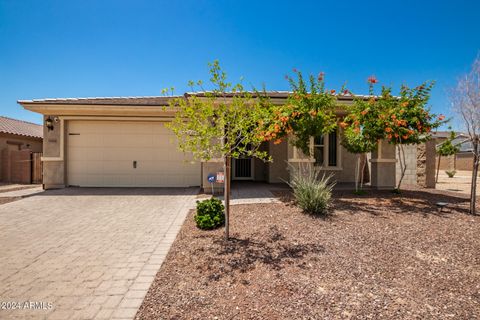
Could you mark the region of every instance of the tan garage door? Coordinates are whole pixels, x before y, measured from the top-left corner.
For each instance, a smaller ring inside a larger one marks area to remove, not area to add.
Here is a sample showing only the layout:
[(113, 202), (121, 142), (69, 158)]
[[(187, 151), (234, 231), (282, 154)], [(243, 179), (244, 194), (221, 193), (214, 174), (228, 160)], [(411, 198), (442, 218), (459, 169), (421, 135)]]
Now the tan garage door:
[(160, 122), (98, 121), (69, 121), (67, 139), (67, 176), (68, 184), (74, 186), (103, 187), (176, 187), (199, 186), (200, 182), (201, 171), (199, 162), (192, 163), (192, 157), (178, 151), (172, 131), (164, 127), (164, 123)]

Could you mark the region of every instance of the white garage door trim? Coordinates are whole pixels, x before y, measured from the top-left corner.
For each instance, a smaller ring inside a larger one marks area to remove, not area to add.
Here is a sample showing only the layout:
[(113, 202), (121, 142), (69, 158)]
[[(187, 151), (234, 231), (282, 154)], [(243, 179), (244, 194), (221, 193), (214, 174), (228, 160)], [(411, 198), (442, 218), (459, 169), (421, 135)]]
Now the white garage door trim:
[(66, 156), (67, 172), (67, 183), (72, 186), (95, 187), (180, 187), (199, 186), (201, 181), (201, 170), (199, 161), (194, 162), (191, 154), (185, 154), (177, 149), (176, 139), (172, 132), (164, 126), (165, 122), (155, 121), (115, 121), (93, 120), (69, 120), (67, 126), (67, 152)]

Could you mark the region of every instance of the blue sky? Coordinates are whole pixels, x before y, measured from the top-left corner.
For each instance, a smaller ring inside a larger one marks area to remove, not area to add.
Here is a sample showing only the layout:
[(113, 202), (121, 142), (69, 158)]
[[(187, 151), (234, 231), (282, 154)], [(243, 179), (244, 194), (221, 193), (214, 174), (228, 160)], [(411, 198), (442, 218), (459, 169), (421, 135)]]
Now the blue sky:
[(480, 1), (212, 1), (136, 1), (107, 0), (57, 1), (0, 0), (0, 114), (39, 123), (41, 116), (24, 110), (15, 102), (19, 99), (58, 97), (126, 96), (159, 95), (162, 88), (174, 86), (177, 94), (188, 90), (187, 80), (208, 79), (207, 62), (218, 58), (233, 82), (244, 75), (246, 83), (274, 90), (289, 90), (284, 75), (296, 68), (306, 73), (326, 72), (327, 87), (338, 89), (346, 80), (349, 89), (356, 93), (367, 93), (366, 78), (373, 73), (384, 84), (398, 87), (403, 83), (414, 86), (425, 80), (437, 80), (431, 101), (433, 111), (450, 115), (447, 91), (461, 74), (466, 72), (480, 49)]

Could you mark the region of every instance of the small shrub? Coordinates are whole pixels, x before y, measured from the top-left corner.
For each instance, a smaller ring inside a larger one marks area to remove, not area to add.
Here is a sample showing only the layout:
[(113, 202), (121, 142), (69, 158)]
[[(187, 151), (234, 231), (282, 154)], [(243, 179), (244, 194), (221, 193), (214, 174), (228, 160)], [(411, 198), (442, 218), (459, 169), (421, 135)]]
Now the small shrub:
[(334, 184), (331, 181), (332, 175), (325, 176), (325, 174), (320, 177), (321, 170), (311, 165), (297, 167), (290, 164), (291, 179), (289, 183), (293, 190), (294, 197), (299, 207), (303, 209), (307, 213), (318, 215), (324, 215), (328, 214), (328, 210), (331, 200), (331, 195)]
[(220, 200), (212, 197), (213, 198), (201, 201), (197, 201), (196, 213), (194, 217), (197, 227), (201, 229), (213, 229), (223, 225), (225, 221), (224, 206)]
[(449, 170), (444, 172), (448, 175), (449, 178), (453, 178), (455, 176), (456, 172), (456, 170)]

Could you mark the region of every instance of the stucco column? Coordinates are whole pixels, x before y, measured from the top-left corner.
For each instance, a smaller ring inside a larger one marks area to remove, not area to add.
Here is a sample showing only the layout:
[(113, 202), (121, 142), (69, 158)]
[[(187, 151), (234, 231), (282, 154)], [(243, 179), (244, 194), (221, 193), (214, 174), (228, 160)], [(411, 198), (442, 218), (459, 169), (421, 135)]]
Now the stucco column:
[(396, 159), (395, 146), (388, 143), (388, 142), (381, 140), (378, 144), (377, 150), (372, 152), (371, 165), (371, 187), (378, 189), (394, 189), (396, 186)]
[[(54, 116), (44, 116), (44, 129), (43, 150), (42, 163), (43, 161), (43, 183), (44, 189), (48, 189), (61, 188), (65, 187), (64, 146), (64, 136), (65, 130), (64, 121)], [(48, 118), (52, 119), (52, 128), (48, 129), (45, 125), (45, 120)]]
[(435, 177), (436, 179), (436, 149), (435, 142), (434, 140), (430, 140), (425, 143), (425, 155), (426, 159), (425, 168), (425, 187), (428, 188), (435, 188), (436, 186)]

